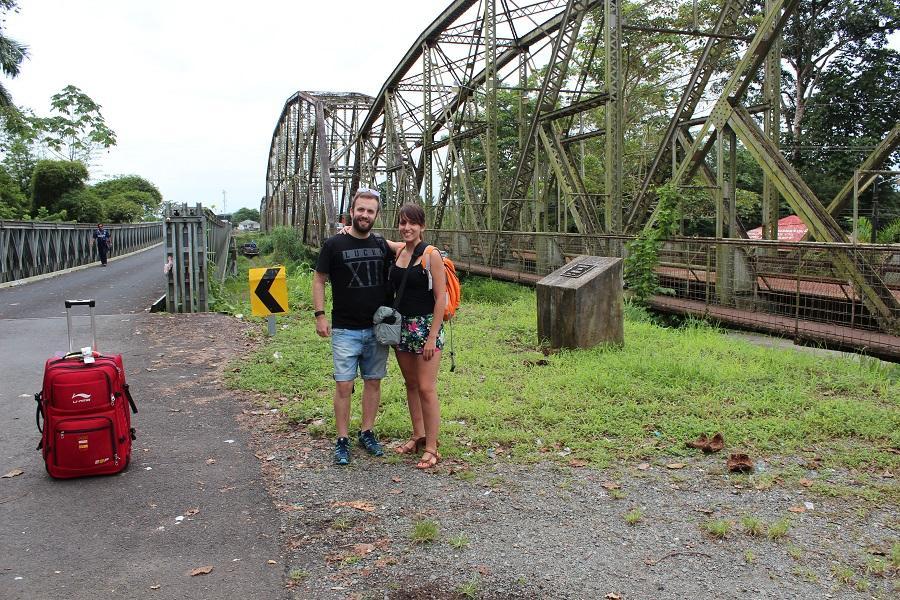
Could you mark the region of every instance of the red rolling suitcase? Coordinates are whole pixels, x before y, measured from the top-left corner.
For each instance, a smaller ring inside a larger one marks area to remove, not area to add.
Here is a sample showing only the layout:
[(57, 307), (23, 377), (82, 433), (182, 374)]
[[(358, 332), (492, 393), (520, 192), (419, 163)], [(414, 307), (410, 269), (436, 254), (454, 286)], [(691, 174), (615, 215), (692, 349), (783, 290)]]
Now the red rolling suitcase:
[[(96, 350), (95, 300), (66, 300), (69, 353), (62, 357), (48, 359), (45, 365), (42, 391), (34, 395), (37, 402), (36, 421), (43, 438), (38, 447), (42, 451), (48, 473), (55, 478), (67, 478), (118, 473), (126, 468), (130, 459), (134, 430), (131, 426), (131, 412), (138, 412), (126, 382), (121, 355), (103, 355)], [(73, 352), (72, 306), (90, 306), (92, 346)]]

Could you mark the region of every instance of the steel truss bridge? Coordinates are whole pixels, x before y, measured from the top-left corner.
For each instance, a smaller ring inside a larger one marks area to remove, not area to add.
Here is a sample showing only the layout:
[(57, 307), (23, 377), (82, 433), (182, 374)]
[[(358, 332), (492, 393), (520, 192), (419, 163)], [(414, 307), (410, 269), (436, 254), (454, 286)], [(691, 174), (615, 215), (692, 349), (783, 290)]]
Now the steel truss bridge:
[[(714, 207), (715, 238), (671, 238), (663, 248), (658, 276), (676, 295), (654, 299), (660, 309), (711, 315), (725, 321), (900, 358), (900, 249), (854, 243), (835, 220), (878, 176), (883, 165), (900, 145), (899, 123), (860, 165), (853, 179), (833, 198), (819, 199), (780, 151), (781, 33), (795, 15), (799, 0), (766, 0), (762, 15), (749, 0), (723, 0), (718, 16), (708, 27), (684, 30), (655, 26), (652, 0), (641, 7), (647, 19), (624, 18), (621, 0), (455, 0), (417, 38), (374, 97), (356, 93), (296, 92), (285, 104), (272, 136), (261, 216), (264, 229), (288, 225), (301, 231), (305, 242), (317, 246), (346, 213), (352, 193), (362, 185), (382, 191), (384, 228), (390, 231), (402, 203), (419, 203), (425, 208), (432, 236), (472, 271), (526, 281), (549, 272), (578, 253), (624, 255), (624, 242), (655, 223), (661, 209), (655, 193), (661, 184), (704, 190)], [(764, 178), (761, 201), (762, 241), (749, 240), (736, 211), (738, 148), (752, 155)], [(647, 116), (634, 117), (639, 77), (625, 70), (623, 55), (633, 46), (647, 52), (647, 62), (665, 70), (669, 103)], [(789, 244), (778, 241), (779, 203), (783, 200), (806, 225), (811, 243)], [(689, 49), (675, 51), (671, 38), (676, 35)], [(640, 160), (624, 159), (637, 146)], [(600, 177), (586, 177), (588, 163)], [(758, 23), (748, 36), (747, 22)]]

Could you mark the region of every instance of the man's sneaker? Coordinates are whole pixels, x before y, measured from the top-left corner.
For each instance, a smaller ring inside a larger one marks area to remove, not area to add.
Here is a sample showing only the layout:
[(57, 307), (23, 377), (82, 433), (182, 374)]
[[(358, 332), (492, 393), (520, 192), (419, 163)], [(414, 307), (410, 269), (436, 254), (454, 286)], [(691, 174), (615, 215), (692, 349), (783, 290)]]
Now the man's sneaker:
[(368, 430), (366, 431), (360, 431), (358, 437), (359, 445), (366, 449), (367, 452), (373, 456), (380, 457), (384, 454), (383, 449), (372, 430)]
[(334, 454), (334, 461), (336, 465), (348, 465), (350, 462), (350, 443), (349, 438), (345, 437), (337, 438)]

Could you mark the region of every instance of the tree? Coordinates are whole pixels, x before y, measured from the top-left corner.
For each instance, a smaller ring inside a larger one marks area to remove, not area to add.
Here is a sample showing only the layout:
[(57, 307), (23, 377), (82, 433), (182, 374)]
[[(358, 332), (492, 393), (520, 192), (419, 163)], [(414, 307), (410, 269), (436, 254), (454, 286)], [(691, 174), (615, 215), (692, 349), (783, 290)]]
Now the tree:
[[(19, 42), (6, 36), (3, 31), (3, 23), (2, 19), (7, 12), (17, 10), (17, 0), (0, 0), (0, 71), (7, 76), (13, 78), (19, 74), (19, 67), (27, 55), (27, 47)], [(0, 82), (0, 108), (9, 109), (15, 109), (10, 95), (4, 85)]]
[(98, 183), (93, 187), (101, 197), (106, 200), (116, 196), (122, 196), (127, 200), (138, 204), (142, 208), (142, 217), (151, 219), (158, 216), (163, 197), (158, 188), (151, 182), (137, 175), (122, 175)]
[(71, 191), (82, 189), (88, 177), (87, 168), (82, 163), (75, 161), (63, 161), (41, 160), (35, 166), (32, 177), (31, 188), (32, 205), (35, 212), (44, 207), (51, 213), (61, 209), (60, 202), (64, 194)]
[(0, 166), (0, 219), (18, 219), (27, 214), (30, 207), (30, 203), (28, 198), (19, 187), (17, 183), (10, 175), (4, 167)]
[(126, 223), (139, 221), (143, 211), (141, 205), (129, 199), (126, 194), (119, 194), (108, 198), (105, 202), (105, 207), (108, 220), (113, 223)]
[(93, 188), (89, 186), (83, 188), (70, 190), (62, 195), (58, 204), (61, 209), (65, 210), (69, 219), (82, 223), (97, 223), (107, 220), (104, 202)]
[(58, 93), (51, 97), (51, 107), (57, 114), (47, 117), (29, 117), (40, 142), (57, 157), (71, 161), (78, 160), (86, 164), (90, 164), (92, 157), (98, 150), (108, 148), (116, 144), (116, 133), (108, 127), (100, 111), (101, 106), (78, 88), (70, 84)]
[(806, 114), (823, 81), (836, 65), (852, 63), (872, 50), (883, 49), (887, 44), (888, 35), (900, 28), (900, 10), (895, 2), (888, 0), (801, 0), (795, 15), (784, 29), (783, 58), (787, 68), (784, 72), (783, 99), (786, 104), (783, 111), (788, 139), (793, 145), (791, 156), (795, 166), (799, 166), (803, 155), (801, 143), (803, 139)]
[(231, 215), (231, 222), (236, 225), (245, 220), (250, 220), (259, 222), (260, 218), (259, 209), (241, 208)]

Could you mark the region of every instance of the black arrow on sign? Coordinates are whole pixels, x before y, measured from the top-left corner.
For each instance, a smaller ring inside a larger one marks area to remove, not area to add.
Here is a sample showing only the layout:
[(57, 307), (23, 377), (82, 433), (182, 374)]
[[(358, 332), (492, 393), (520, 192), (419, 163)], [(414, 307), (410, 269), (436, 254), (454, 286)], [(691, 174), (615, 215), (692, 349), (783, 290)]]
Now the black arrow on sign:
[(266, 307), (270, 313), (283, 313), (285, 311), (271, 294), (269, 291), (275, 280), (280, 268), (268, 268), (255, 289), (254, 293), (257, 297)]

